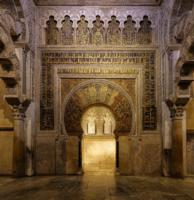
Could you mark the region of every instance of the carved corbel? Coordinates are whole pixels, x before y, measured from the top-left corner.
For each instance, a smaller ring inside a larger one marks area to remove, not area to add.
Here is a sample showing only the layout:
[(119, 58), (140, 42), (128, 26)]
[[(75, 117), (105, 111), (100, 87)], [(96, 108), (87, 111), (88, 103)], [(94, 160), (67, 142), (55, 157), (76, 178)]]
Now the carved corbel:
[(17, 85), (18, 78), (15, 71), (13, 71), (13, 65), (12, 61), (8, 58), (0, 58), (0, 61), (2, 68), (0, 72), (0, 77), (5, 83), (7, 87), (11, 87), (11, 88), (15, 87), (16, 83)]

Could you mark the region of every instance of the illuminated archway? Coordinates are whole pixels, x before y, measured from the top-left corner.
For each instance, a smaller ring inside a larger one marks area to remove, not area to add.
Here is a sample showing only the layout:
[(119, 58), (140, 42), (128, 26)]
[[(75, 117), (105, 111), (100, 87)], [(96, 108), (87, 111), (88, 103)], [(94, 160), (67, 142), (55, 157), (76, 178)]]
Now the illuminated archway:
[(131, 98), (129, 95), (122, 87), (115, 83), (107, 80), (101, 79), (97, 79), (99, 80), (94, 80), (86, 81), (74, 87), (64, 100), (63, 105), (64, 110), (62, 113), (62, 117), (61, 121), (63, 130), (64, 133), (68, 135), (80, 135), (83, 133), (81, 125), (81, 119), (84, 112), (89, 106), (96, 104), (101, 104), (105, 105), (111, 109), (115, 117), (117, 125), (115, 130), (115, 134), (133, 134), (135, 130), (135, 126), (136, 116), (134, 109), (133, 103)]

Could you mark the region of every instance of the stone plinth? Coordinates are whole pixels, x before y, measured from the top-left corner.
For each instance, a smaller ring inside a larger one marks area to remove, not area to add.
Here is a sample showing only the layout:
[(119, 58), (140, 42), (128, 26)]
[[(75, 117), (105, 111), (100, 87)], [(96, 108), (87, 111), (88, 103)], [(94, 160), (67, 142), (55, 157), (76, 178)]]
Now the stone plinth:
[(36, 145), (35, 167), (35, 173), (38, 175), (54, 175), (55, 173), (55, 150), (56, 146), (55, 145), (56, 141), (56, 137), (54, 134), (50, 134), (44, 133), (45, 134), (38, 135), (36, 138)]
[(119, 140), (119, 173), (125, 175), (125, 174), (129, 175), (131, 171), (131, 165), (132, 163), (130, 161), (130, 150), (129, 137), (127, 136), (120, 136), (118, 142)]
[(106, 170), (111, 171), (115, 171), (116, 163), (116, 141), (114, 136), (107, 136), (103, 135), (101, 136), (84, 136), (82, 140), (82, 164), (83, 170), (84, 172), (93, 171), (102, 171)]
[(193, 124), (194, 118), (194, 111), (193, 113), (194, 107), (194, 99), (192, 99), (188, 104), (186, 109), (187, 117), (186, 115), (187, 123), (187, 131), (192, 132), (194, 132), (194, 122)]
[(0, 131), (3, 130), (13, 130), (13, 125), (10, 120), (5, 118), (4, 112), (5, 111), (0, 109)]
[(188, 134), (187, 135), (187, 150), (186, 154), (187, 160), (187, 175), (194, 175), (194, 166), (193, 168), (194, 164), (194, 133), (190, 133)]
[(12, 174), (13, 162), (13, 138), (14, 134), (13, 131), (0, 131), (0, 175), (10, 175)]
[(119, 173), (123, 175), (160, 175), (161, 173), (161, 136), (158, 134), (146, 134), (148, 135), (143, 135), (140, 137), (130, 136), (120, 136), (118, 140), (119, 142)]
[(57, 138), (56, 143), (56, 174), (59, 175), (64, 175), (65, 173), (65, 168), (66, 154), (65, 156), (66, 148), (66, 141), (67, 137), (63, 135), (61, 135)]

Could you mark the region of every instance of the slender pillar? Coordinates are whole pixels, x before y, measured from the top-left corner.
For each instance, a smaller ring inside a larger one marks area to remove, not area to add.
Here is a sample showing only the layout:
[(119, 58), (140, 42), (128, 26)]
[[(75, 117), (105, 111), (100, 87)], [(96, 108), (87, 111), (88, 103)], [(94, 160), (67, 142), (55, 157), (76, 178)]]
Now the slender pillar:
[(25, 175), (25, 143), (24, 124), (24, 119), (25, 115), (24, 114), (24, 110), (22, 106), (20, 104), (19, 106), (15, 106), (13, 109), (14, 121), (14, 135), (13, 154), (13, 176), (19, 177)]
[(186, 126), (185, 115), (185, 111), (183, 106), (175, 106), (173, 107), (172, 116), (172, 145), (171, 164), (171, 174), (173, 177), (180, 178), (184, 178), (186, 174)]

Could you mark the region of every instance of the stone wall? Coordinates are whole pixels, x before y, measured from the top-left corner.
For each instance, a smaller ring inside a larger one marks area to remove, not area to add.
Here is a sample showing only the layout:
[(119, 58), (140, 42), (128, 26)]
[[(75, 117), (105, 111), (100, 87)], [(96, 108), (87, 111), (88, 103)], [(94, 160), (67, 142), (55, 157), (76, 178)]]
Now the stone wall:
[[(157, 176), (161, 175), (162, 149), (161, 140), (161, 136), (158, 134), (151, 134), (145, 136), (135, 137), (121, 136), (118, 138), (119, 144), (119, 155), (118, 160), (119, 164), (118, 173), (125, 175), (148, 175)], [(56, 137), (47, 135), (39, 136), (36, 139), (36, 175), (67, 174), (76, 174), (80, 172), (79, 163), (81, 161), (79, 155), (83, 151), (79, 152), (79, 138), (72, 135), (69, 139), (62, 137)]]
[(0, 131), (0, 175), (11, 175), (13, 170), (12, 168), (13, 154), (13, 131)]
[(194, 163), (194, 134), (188, 134), (187, 137), (187, 174), (190, 175), (194, 175), (194, 167), (193, 169)]
[(54, 175), (56, 171), (55, 170), (56, 162), (55, 157), (56, 159), (56, 153), (55, 155), (56, 149), (56, 136), (47, 134), (48, 135), (37, 136), (36, 139), (35, 159), (35, 174), (43, 175), (44, 174)]
[[(64, 6), (54, 7), (37, 7), (36, 35), (37, 43), (39, 47), (37, 52), (36, 77), (36, 91), (38, 95), (36, 99), (36, 124), (37, 128), (36, 145), (36, 174), (57, 174), (72, 173), (78, 169), (77, 163), (78, 143), (75, 138), (68, 142), (67, 137), (68, 132), (72, 126), (70, 136), (75, 137), (81, 130), (81, 116), (85, 109), (92, 104), (101, 103), (111, 107), (116, 114), (120, 115), (118, 125), (118, 131), (124, 131), (119, 135), (124, 135), (129, 139), (127, 157), (130, 166), (127, 168), (128, 174), (141, 175), (147, 174), (155, 175), (160, 175), (161, 162), (160, 114), (160, 69), (158, 52), (159, 36), (159, 17), (160, 15), (158, 7), (105, 7), (77, 7)], [(149, 38), (148, 42), (142, 44), (139, 39), (143, 24), (148, 32), (144, 32)], [(68, 154), (72, 156), (74, 161), (70, 159), (67, 165)], [(118, 43), (117, 38), (118, 32), (121, 39)], [(151, 29), (151, 41), (148, 33)], [(119, 89), (115, 89), (114, 85), (118, 85)], [(74, 143), (74, 148), (68, 145)], [(127, 39), (127, 42), (123, 42), (123, 38)], [(86, 81), (90, 87), (86, 87)], [(121, 159), (125, 159), (123, 156), (121, 153)], [(133, 169), (130, 165), (134, 165)], [(122, 98), (125, 96), (129, 98)], [(148, 159), (151, 157), (155, 159)], [(111, 39), (109, 33), (111, 33)]]
[(160, 175), (161, 173), (161, 161), (162, 151), (161, 140), (160, 135), (148, 135), (150, 136), (131, 137), (121, 136), (119, 139), (119, 171), (121, 174), (130, 175)]
[(193, 99), (188, 103), (187, 108), (187, 131), (192, 132), (194, 132), (194, 122), (193, 124), (194, 118), (194, 111), (193, 113), (194, 109), (194, 99)]

